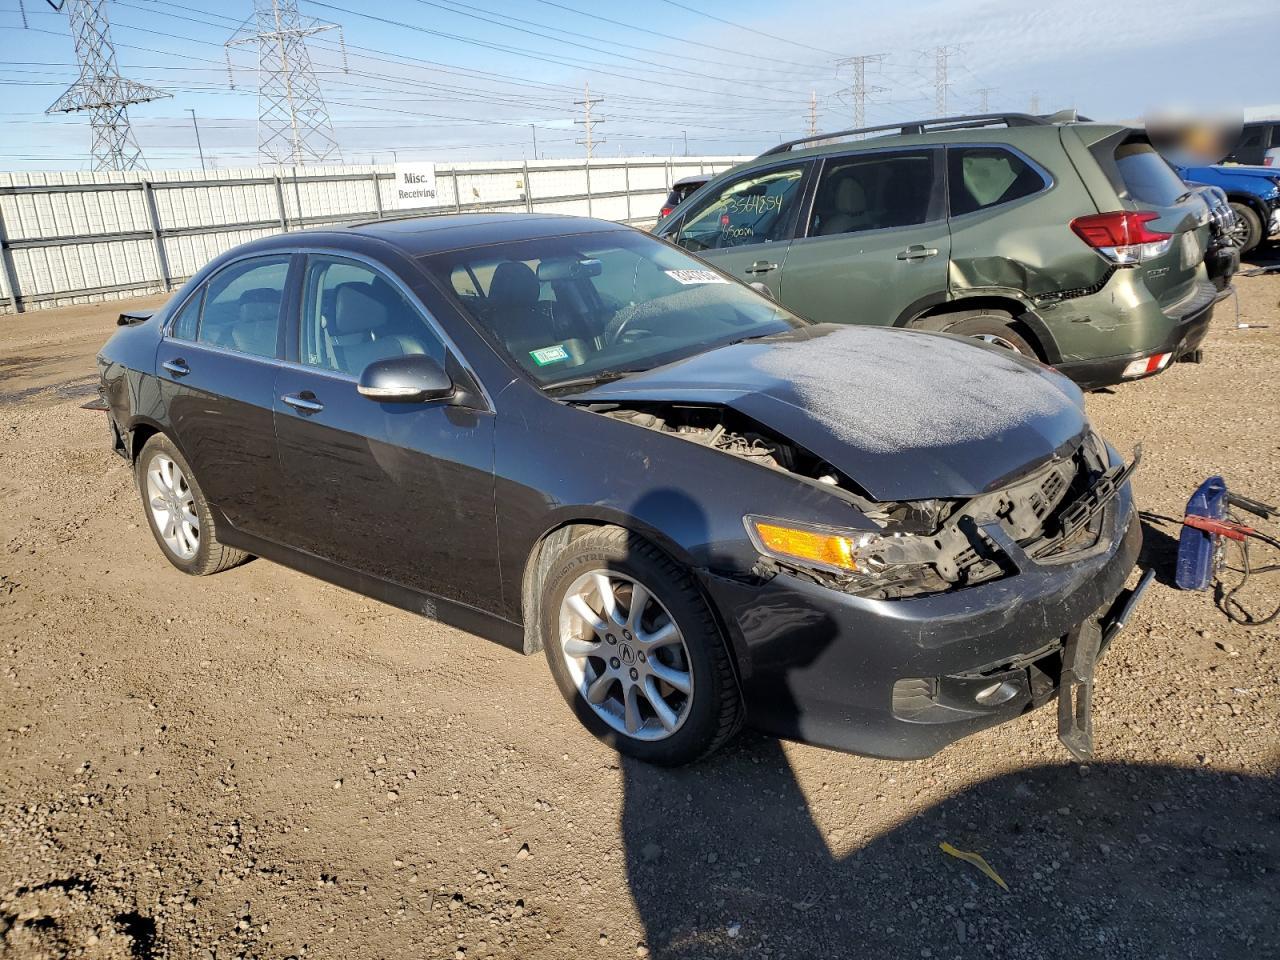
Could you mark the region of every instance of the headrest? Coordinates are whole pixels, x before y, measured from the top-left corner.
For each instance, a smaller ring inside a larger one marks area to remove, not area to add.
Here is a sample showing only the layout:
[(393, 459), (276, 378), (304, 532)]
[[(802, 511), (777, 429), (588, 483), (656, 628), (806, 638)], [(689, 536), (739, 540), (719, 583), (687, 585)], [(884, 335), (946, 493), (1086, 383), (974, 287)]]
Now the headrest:
[(276, 322), (279, 314), (279, 307), (282, 295), (280, 291), (269, 288), (256, 288), (245, 291), (238, 300), (239, 320), (243, 323), (255, 323)]
[(539, 282), (533, 270), (524, 263), (516, 261), (502, 261), (495, 270), (488, 294), (488, 301), (495, 306), (515, 306), (526, 307), (531, 306), (538, 301), (540, 290)]
[(860, 182), (852, 176), (846, 176), (840, 181), (836, 191), (835, 200), (835, 207), (839, 212), (847, 214), (860, 214), (866, 211), (866, 203), (865, 192)]
[(384, 302), (373, 295), (371, 284), (348, 282), (338, 286), (335, 299), (334, 316), (327, 325), (330, 333), (336, 336), (367, 332), (381, 327), (387, 322), (387, 309)]

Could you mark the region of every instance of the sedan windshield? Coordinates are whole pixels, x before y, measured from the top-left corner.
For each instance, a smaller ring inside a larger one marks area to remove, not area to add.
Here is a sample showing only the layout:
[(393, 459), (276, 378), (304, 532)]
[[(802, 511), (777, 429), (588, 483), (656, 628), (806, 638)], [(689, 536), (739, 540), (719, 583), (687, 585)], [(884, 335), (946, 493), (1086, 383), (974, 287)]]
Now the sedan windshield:
[(674, 248), (636, 231), (609, 232), (546, 238), (467, 249), (424, 258), (423, 265), (454, 293), (470, 317), (543, 387), (567, 386), (614, 378), (688, 357), (719, 345), (779, 333), (806, 323), (771, 301)]

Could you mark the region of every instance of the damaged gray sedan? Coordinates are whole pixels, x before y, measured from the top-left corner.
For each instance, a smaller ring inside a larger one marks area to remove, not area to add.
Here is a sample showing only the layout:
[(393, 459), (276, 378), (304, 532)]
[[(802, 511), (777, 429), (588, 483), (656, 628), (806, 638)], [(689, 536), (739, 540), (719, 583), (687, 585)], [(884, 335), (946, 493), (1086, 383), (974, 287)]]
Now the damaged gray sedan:
[(1089, 755), (1092, 668), (1142, 590), (1124, 591), (1141, 539), (1125, 462), (1089, 427), (1077, 387), (1039, 363), (967, 339), (933, 333), (811, 324), (663, 241), (618, 225), (570, 217), (477, 215), (369, 224), (268, 237), (227, 253), (200, 272), (154, 317), (128, 315), (99, 358), (114, 447), (135, 466), (145, 512), (166, 559), (189, 574), (215, 573), (257, 554), (531, 653), (544, 651), (557, 686), (585, 727), (623, 752), (659, 764), (690, 762), (722, 746), (742, 725), (820, 745), (884, 757), (912, 759), (1058, 698), (1061, 737), (1076, 756)]

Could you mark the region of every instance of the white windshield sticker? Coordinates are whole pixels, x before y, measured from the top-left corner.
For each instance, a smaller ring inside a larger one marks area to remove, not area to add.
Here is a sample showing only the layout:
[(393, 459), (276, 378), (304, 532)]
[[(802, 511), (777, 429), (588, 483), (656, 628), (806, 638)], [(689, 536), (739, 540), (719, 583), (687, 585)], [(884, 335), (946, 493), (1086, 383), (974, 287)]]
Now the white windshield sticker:
[(665, 270), (667, 275), (679, 283), (685, 285), (692, 285), (714, 283), (728, 283), (725, 278), (711, 270), (693, 269)]

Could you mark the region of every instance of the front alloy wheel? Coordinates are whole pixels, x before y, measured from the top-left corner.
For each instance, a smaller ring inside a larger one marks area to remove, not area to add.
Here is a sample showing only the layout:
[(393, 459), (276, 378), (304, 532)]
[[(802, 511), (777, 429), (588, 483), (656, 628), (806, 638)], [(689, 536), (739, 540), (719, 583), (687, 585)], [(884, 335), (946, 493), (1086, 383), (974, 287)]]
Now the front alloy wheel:
[(627, 575), (603, 570), (592, 570), (580, 575), (565, 594), (559, 616), (560, 645), (565, 666), (580, 695), (601, 720), (620, 733), (643, 741), (667, 739), (680, 728), (688, 716), (694, 692), (694, 675), (680, 629), (667, 610), (644, 585)]
[(690, 571), (640, 535), (615, 526), (601, 526), (548, 549), (537, 606), (539, 630), (548, 665), (560, 691), (581, 723), (594, 735), (624, 754), (655, 764), (676, 765), (698, 760), (719, 748), (740, 728), (745, 715), (730, 653), (719, 626)]

